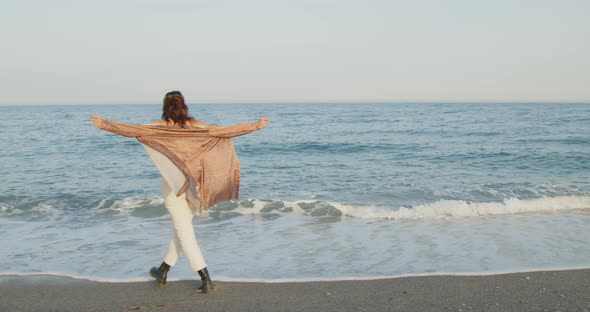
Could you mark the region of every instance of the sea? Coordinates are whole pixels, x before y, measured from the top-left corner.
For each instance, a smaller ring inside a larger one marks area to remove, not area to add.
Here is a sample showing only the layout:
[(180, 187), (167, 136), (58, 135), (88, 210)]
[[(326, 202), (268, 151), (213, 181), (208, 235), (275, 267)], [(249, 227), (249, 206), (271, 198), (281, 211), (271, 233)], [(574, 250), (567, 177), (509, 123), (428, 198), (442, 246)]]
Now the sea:
[[(196, 235), (214, 280), (247, 281), (294, 281), (362, 279), (441, 274), (476, 275), (543, 270), (590, 268), (590, 104), (576, 103), (350, 103), (284, 104), (189, 104), (191, 114), (200, 121), (225, 125), (250, 122), (266, 116), (272, 120), (266, 129), (233, 139), (242, 169), (240, 199), (216, 205), (193, 219)], [(104, 118), (134, 124), (144, 124), (160, 118), (162, 105), (58, 105), (50, 106), (0, 106), (0, 275), (58, 275), (101, 281), (149, 281), (148, 269), (161, 263), (173, 233), (171, 220), (161, 199), (159, 174), (138, 141), (94, 128), (90, 116), (93, 112)], [(198, 279), (183, 256), (169, 274), (170, 279)]]

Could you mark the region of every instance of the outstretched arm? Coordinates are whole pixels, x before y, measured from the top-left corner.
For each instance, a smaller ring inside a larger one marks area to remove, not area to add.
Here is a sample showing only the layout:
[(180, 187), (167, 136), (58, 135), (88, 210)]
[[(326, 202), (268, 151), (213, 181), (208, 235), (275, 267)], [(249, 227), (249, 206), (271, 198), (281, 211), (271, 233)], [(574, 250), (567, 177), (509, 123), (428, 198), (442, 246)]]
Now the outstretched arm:
[(135, 137), (152, 134), (153, 130), (146, 127), (139, 126), (122, 123), (103, 119), (95, 114), (92, 114), (91, 117), (95, 126), (103, 130), (118, 134), (123, 136), (130, 137)]
[(247, 134), (264, 128), (269, 122), (268, 118), (264, 118), (252, 123), (246, 123), (230, 126), (219, 126), (213, 125), (205, 128), (197, 129), (158, 129), (158, 127), (142, 126), (133, 125), (109, 120), (104, 120), (99, 116), (92, 114), (91, 117), (95, 126), (103, 130), (111, 132), (128, 137), (135, 137), (153, 135), (159, 134), (160, 136), (163, 132), (168, 136), (192, 136), (198, 133), (202, 134), (206, 133), (211, 136), (225, 138), (230, 138)]
[(262, 118), (256, 122), (250, 123), (246, 123), (230, 126), (214, 126), (209, 129), (208, 134), (215, 137), (229, 138), (244, 135), (261, 129), (266, 127), (269, 122), (269, 118)]

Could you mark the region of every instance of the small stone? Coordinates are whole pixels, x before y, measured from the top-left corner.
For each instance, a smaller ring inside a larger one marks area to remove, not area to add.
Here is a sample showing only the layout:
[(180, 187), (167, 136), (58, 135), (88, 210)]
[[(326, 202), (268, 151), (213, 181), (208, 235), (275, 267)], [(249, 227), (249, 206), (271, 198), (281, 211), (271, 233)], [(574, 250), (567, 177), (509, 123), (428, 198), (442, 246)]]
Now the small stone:
[(525, 278), (528, 280), (530, 280), (530, 277), (528, 276)]

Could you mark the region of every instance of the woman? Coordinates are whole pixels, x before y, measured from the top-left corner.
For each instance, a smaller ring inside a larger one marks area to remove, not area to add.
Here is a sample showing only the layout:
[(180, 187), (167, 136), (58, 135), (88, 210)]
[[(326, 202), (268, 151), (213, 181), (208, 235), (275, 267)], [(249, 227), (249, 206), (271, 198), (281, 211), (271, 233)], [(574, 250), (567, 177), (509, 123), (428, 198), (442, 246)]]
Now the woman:
[(169, 269), (175, 265), (181, 250), (183, 250), (193, 270), (198, 273), (203, 283), (197, 290), (198, 293), (207, 293), (215, 290), (204, 259), (195, 237), (192, 220), (197, 208), (202, 211), (220, 201), (237, 198), (239, 186), (239, 164), (230, 138), (265, 128), (269, 119), (263, 118), (256, 122), (224, 127), (206, 124), (191, 117), (182, 95), (179, 91), (173, 91), (166, 94), (163, 103), (162, 119), (143, 126), (131, 125), (105, 120), (95, 115), (91, 116), (95, 126), (101, 129), (129, 137), (134, 137), (143, 143), (148, 154), (162, 175), (162, 195), (167, 209), (172, 219), (174, 228), (173, 237), (169, 244), (168, 251), (161, 265), (150, 270), (150, 275), (155, 278), (158, 286), (165, 286)]

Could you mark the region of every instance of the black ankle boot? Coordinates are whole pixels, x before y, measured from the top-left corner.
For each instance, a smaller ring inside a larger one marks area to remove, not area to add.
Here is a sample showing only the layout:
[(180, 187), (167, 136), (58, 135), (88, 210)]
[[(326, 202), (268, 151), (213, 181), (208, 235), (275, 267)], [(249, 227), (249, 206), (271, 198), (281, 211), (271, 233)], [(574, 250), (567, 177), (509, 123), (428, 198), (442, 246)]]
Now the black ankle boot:
[(163, 286), (166, 284), (167, 274), (170, 268), (170, 266), (164, 262), (163, 261), (159, 268), (153, 267), (151, 269), (149, 273), (152, 277), (156, 279), (156, 284), (159, 286)]
[(197, 293), (209, 293), (215, 291), (215, 286), (211, 280), (208, 272), (207, 268), (203, 268), (203, 269), (198, 271), (202, 281), (202, 286), (197, 289)]

